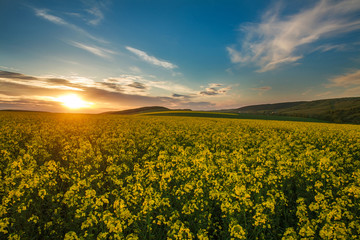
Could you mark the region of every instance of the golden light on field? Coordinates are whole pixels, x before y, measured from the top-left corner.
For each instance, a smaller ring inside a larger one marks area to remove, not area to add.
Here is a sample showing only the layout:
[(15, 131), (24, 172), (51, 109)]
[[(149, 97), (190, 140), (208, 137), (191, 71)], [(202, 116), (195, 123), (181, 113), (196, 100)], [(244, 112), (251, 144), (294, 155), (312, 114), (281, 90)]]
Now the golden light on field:
[(92, 106), (93, 104), (94, 103), (85, 101), (75, 94), (67, 94), (69, 95), (64, 95), (57, 98), (57, 101), (62, 103), (62, 105), (68, 108), (72, 109), (87, 108)]

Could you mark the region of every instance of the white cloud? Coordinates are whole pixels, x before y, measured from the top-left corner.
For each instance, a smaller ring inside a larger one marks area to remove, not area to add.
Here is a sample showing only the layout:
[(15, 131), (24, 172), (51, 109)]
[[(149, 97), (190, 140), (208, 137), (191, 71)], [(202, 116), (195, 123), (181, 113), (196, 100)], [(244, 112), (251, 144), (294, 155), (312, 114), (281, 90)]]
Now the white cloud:
[(139, 83), (145, 85), (147, 90), (148, 89), (156, 88), (164, 90), (170, 92), (174, 93), (189, 94), (196, 94), (196, 91), (193, 90), (183, 85), (177, 83), (166, 81), (162, 81), (150, 80), (152, 76), (130, 75), (124, 74), (117, 77), (112, 77), (105, 80), (105, 82), (112, 83), (129, 86), (129, 87), (134, 86), (133, 83)]
[[(265, 14), (260, 23), (252, 24), (247, 24), (240, 26), (240, 31), (244, 32), (244, 37), (239, 47), (235, 45), (226, 48), (232, 62), (235, 63), (254, 63), (260, 67), (259, 72), (263, 72), (275, 69), (281, 65), (295, 62), (303, 57), (304, 52), (301, 52), (301, 47), (314, 43), (319, 40), (360, 29), (360, 20), (353, 17), (359, 12), (360, 8), (359, 0), (344, 0), (340, 1), (326, 0), (321, 0), (311, 8), (303, 10), (296, 14), (283, 17), (279, 16), (279, 8), (272, 9)], [(329, 48), (325, 49), (322, 50), (330, 50)]]
[(337, 76), (329, 80), (330, 82), (331, 83), (325, 86), (329, 87), (346, 87), (344, 88), (355, 86), (360, 86), (360, 69), (353, 72), (347, 73), (343, 75)]
[(0, 84), (3, 83), (9, 83), (14, 84), (23, 85), (31, 87), (36, 87), (50, 89), (64, 90), (79, 91), (83, 91), (82, 89), (77, 87), (64, 85), (63, 83), (58, 83), (56, 82), (52, 83), (48, 78), (38, 77), (31, 77), (29, 78), (24, 75), (19, 74), (17, 75), (10, 72), (3, 72), (0, 76)]
[(98, 25), (104, 18), (104, 16), (101, 10), (97, 7), (93, 7), (93, 8), (87, 10), (87, 12), (91, 14), (92, 16), (93, 14), (94, 19), (91, 20), (90, 19), (89, 24), (94, 25)]
[(223, 86), (223, 84), (215, 83), (210, 83), (209, 86), (211, 88), (217, 88)]
[(104, 87), (101, 88), (109, 91), (125, 93), (125, 94), (140, 95), (144, 96), (148, 95), (148, 91), (147, 91), (150, 87), (145, 83), (148, 81), (141, 76), (133, 75), (127, 75), (125, 74), (118, 77), (104, 79), (102, 83), (101, 83)]
[(50, 14), (48, 9), (38, 9), (34, 8), (35, 14), (35, 15), (53, 23), (59, 25), (65, 26), (71, 29), (76, 31), (81, 34), (91, 39), (101, 43), (106, 43), (108, 42), (103, 39), (99, 38), (92, 35), (83, 29), (75, 25), (64, 20), (64, 19), (54, 15)]
[(225, 94), (230, 90), (231, 90), (231, 88), (230, 86), (226, 87), (221, 87), (224, 85), (222, 84), (214, 83), (210, 83), (206, 89), (205, 87), (205, 90), (199, 92), (199, 95), (206, 96), (224, 95)]
[(157, 58), (153, 56), (149, 56), (146, 52), (140, 50), (127, 46), (126, 49), (136, 55), (143, 60), (154, 65), (162, 67), (168, 69), (172, 69), (177, 68), (177, 66), (167, 61), (157, 59)]
[(68, 23), (66, 21), (59, 17), (52, 15), (48, 13), (48, 10), (42, 9), (35, 9), (35, 11), (36, 15), (45, 19), (56, 24), (61, 25), (68, 25)]
[(80, 48), (100, 57), (108, 59), (112, 57), (110, 56), (116, 54), (116, 52), (103, 48), (97, 46), (91, 45), (87, 45), (82, 43), (76, 42), (72, 41), (74, 42), (70, 42), (70, 44), (76, 47)]
[(232, 47), (226, 47), (226, 49), (230, 57), (232, 63), (240, 63), (248, 61), (251, 58), (248, 56), (241, 56), (241, 53), (237, 51)]
[(346, 45), (344, 44), (330, 45), (332, 44), (325, 44), (320, 46), (315, 49), (314, 50), (314, 51), (318, 51), (325, 52), (334, 50), (337, 51), (342, 51), (346, 49)]

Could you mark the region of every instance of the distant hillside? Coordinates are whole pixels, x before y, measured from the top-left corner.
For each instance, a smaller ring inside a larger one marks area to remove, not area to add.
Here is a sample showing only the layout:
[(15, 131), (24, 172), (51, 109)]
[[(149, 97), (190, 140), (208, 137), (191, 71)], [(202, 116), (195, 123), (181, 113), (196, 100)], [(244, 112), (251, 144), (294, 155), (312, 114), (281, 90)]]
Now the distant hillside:
[(339, 123), (351, 123), (360, 124), (360, 97), (355, 97), (353, 98), (346, 98), (330, 99), (311, 101), (290, 102), (273, 104), (269, 104), (257, 105), (242, 107), (237, 109), (223, 110), (223, 112), (244, 113), (260, 114), (273, 115), (278, 115), (300, 117), (320, 119), (321, 120)]
[(115, 111), (105, 112), (102, 114), (115, 114), (128, 115), (137, 114), (154, 112), (171, 111), (182, 111), (180, 110), (187, 111), (192, 111), (189, 109), (175, 109), (173, 110), (165, 107), (157, 106), (152, 106), (148, 107), (143, 107), (132, 109), (125, 110), (119, 111)]
[(45, 111), (26, 110), (10, 109), (3, 109), (1, 110), (0, 111), (5, 112), (27, 112), (32, 113), (30, 112), (35, 113), (49, 113)]

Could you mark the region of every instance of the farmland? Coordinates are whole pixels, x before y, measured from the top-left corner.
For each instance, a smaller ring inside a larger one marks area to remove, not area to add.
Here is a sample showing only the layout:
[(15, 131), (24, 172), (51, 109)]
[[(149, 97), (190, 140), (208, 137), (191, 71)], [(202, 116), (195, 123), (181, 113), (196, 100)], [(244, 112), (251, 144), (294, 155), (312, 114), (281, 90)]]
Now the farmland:
[(146, 115), (134, 116), (0, 112), (0, 239), (301, 239), (360, 239), (360, 126), (352, 125), (222, 118), (208, 118)]

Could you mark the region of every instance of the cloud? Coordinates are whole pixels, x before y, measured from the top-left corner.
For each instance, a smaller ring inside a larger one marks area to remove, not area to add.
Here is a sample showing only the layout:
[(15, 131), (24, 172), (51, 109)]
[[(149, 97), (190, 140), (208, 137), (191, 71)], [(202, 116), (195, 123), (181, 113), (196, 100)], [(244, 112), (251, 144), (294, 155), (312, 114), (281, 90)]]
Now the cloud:
[(107, 59), (111, 58), (111, 55), (117, 54), (116, 52), (103, 48), (93, 45), (87, 45), (82, 43), (71, 41), (73, 42), (70, 42), (71, 45), (76, 47), (87, 51), (93, 54)]
[(158, 59), (152, 56), (150, 56), (145, 52), (128, 46), (127, 45), (126, 49), (134, 54), (144, 61), (145, 61), (151, 64), (162, 67), (168, 69), (172, 69), (177, 68), (177, 66), (167, 61), (161, 60)]
[(241, 25), (239, 30), (244, 34), (240, 44), (226, 47), (232, 63), (254, 63), (260, 67), (257, 71), (264, 72), (275, 69), (282, 65), (296, 62), (303, 57), (305, 53), (302, 48), (318, 41), (322, 39), (326, 39), (360, 29), (360, 21), (356, 16), (360, 9), (360, 5), (358, 0), (344, 0), (340, 1), (326, 0), (321, 0), (315, 4), (312, 8), (305, 9), (295, 14), (281, 17), (279, 8), (275, 8), (268, 11), (262, 18), (261, 23), (250, 23)]
[(104, 15), (103, 11), (108, 9), (108, 8), (112, 1), (108, 0), (82, 0), (83, 3), (86, 7), (85, 11), (91, 16), (86, 18), (86, 20), (88, 24), (96, 26), (100, 24), (104, 19), (105, 18)]
[(171, 92), (178, 92), (188, 94), (192, 94), (196, 93), (195, 91), (187, 87), (180, 84), (175, 83), (166, 81), (147, 81), (147, 84), (152, 87), (162, 89)]
[(322, 45), (314, 49), (314, 51), (318, 51), (325, 52), (334, 50), (337, 51), (342, 51), (346, 49), (346, 45), (344, 44), (338, 44), (334, 45), (328, 44), (324, 44), (326, 45)]
[(203, 95), (217, 95), (219, 94), (217, 90), (218, 89), (212, 88), (206, 88), (206, 89), (205, 91), (201, 91), (200, 94)]
[(330, 84), (325, 85), (328, 87), (342, 87), (346, 88), (354, 86), (360, 86), (360, 69), (352, 72), (347, 73), (343, 75), (337, 76), (329, 80)]
[(91, 20), (90, 19), (89, 24), (94, 25), (98, 25), (104, 18), (104, 16), (101, 10), (98, 7), (94, 7), (90, 9), (87, 9), (87, 12), (91, 14), (92, 16), (93, 14), (94, 19)]
[(231, 89), (231, 87), (227, 87), (221, 88), (219, 87), (223, 86), (222, 84), (212, 83), (210, 83), (208, 87), (203, 91), (202, 90), (199, 94), (203, 96), (211, 96), (225, 94)]
[(4, 95), (0, 93), (0, 108), (3, 109), (21, 110), (44, 111), (53, 111), (51, 112), (61, 111), (61, 105), (57, 102), (52, 101), (42, 97), (33, 96), (31, 97), (22, 97), (24, 96), (17, 97)]
[(133, 83), (127, 85), (127, 86), (139, 89), (147, 89), (147, 86), (145, 84), (137, 82), (133, 82)]
[(50, 89), (61, 90), (82, 91), (82, 89), (77, 87), (77, 86), (66, 80), (62, 80), (60, 83), (60, 79), (46, 78), (40, 78), (31, 76), (23, 75), (23, 74), (4, 71), (0, 71), (0, 86), (2, 86), (2, 91), (5, 87), (6, 86), (10, 86), (9, 90), (11, 89), (11, 85), (14, 89), (11, 91), (16, 91), (16, 89), (15, 88), (20, 86), (21, 85), (26, 86), (30, 88), (40, 88), (49, 90)]
[(48, 10), (44, 9), (35, 9), (36, 16), (38, 16), (43, 18), (55, 24), (62, 25), (70, 25), (66, 21), (59, 17), (52, 15), (48, 13)]
[[(132, 75), (124, 74), (117, 77), (113, 77), (103, 80), (108, 83), (113, 83), (122, 85), (123, 89), (129, 86), (133, 88), (134, 87), (134, 83), (136, 82), (143, 85), (146, 89), (150, 89), (155, 88), (165, 90), (171, 92), (175, 92), (188, 94), (192, 94), (196, 93), (196, 92), (189, 88), (180, 84), (175, 83), (166, 81), (162, 81), (148, 80), (152, 78), (150, 76), (146, 77), (145, 77), (138, 75)], [(135, 89), (131, 89), (132, 92)]]
[(37, 78), (29, 76), (24, 75), (19, 73), (10, 72), (6, 71), (1, 71), (0, 69), (0, 78), (18, 79), (28, 80), (32, 80), (37, 79)]
[(64, 20), (63, 18), (50, 14), (48, 9), (40, 9), (34, 8), (35, 14), (35, 15), (53, 23), (59, 25), (65, 26), (91, 39), (101, 43), (106, 43), (108, 42), (103, 39), (99, 38), (92, 35), (83, 29), (75, 25)]
[(214, 83), (210, 83), (209, 86), (211, 88), (217, 88), (223, 86), (222, 84)]
[[(60, 96), (68, 94), (75, 94), (87, 101), (94, 103), (94, 109), (82, 110), (86, 112), (101, 112), (111, 110), (118, 110), (135, 107), (157, 105), (174, 108), (191, 108), (200, 109), (213, 107), (215, 104), (204, 101), (189, 101), (191, 94), (173, 94), (169, 96), (151, 96), (148, 91), (155, 86), (161, 87), (163, 84), (171, 87), (171, 83), (167, 82), (158, 82), (146, 79), (142, 76), (130, 75), (125, 75), (115, 78), (109, 78), (97, 83), (93, 80), (85, 77), (77, 76), (66, 77), (46, 76), (41, 77), (33, 76), (12, 72), (0, 71), (0, 109), (8, 108), (15, 109), (21, 109), (60, 112), (67, 111), (56, 100)], [(224, 91), (217, 88), (218, 92)], [(198, 96), (194, 93), (194, 97)]]
[(193, 95), (189, 95), (177, 94), (172, 94), (172, 97), (177, 98), (189, 99), (189, 98), (193, 97)]

